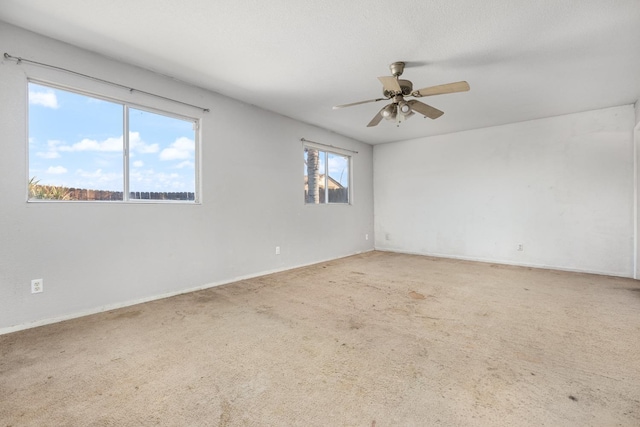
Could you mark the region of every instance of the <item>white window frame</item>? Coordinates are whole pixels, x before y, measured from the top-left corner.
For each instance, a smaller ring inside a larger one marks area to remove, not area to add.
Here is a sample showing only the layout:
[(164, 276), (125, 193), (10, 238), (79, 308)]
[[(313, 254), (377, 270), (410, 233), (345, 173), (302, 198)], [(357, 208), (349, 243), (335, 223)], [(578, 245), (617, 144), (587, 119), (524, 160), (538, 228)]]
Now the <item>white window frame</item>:
[[(143, 103), (124, 100), (122, 97), (112, 96), (110, 92), (115, 92), (113, 88), (104, 86), (101, 91), (81, 88), (77, 86), (102, 86), (92, 82), (88, 84), (69, 85), (62, 83), (53, 82), (49, 79), (34, 77), (27, 77), (25, 85), (27, 89), (27, 113), (27, 136), (26, 140), (27, 146), (26, 180), (27, 186), (26, 192), (28, 203), (101, 203), (168, 204), (201, 204), (201, 126), (202, 116), (189, 115), (168, 110), (179, 110), (184, 108), (168, 101), (162, 107), (172, 106), (176, 108), (156, 108)], [(123, 200), (73, 200), (39, 199), (29, 198), (29, 170), (30, 166), (29, 151), (29, 100), (28, 88), (30, 83), (65, 91), (121, 105), (123, 106)], [(129, 163), (129, 125), (128, 120), (130, 108), (181, 120), (192, 122), (194, 127), (194, 175), (194, 200), (131, 199), (130, 195), (129, 180), (130, 167)], [(99, 92), (106, 92), (110, 95), (105, 95)]]
[[(304, 198), (304, 204), (312, 206), (335, 205), (351, 206), (353, 203), (353, 152), (335, 147), (331, 147), (321, 144), (317, 144), (306, 141), (303, 144), (303, 160), (304, 158), (304, 153), (307, 148), (311, 148), (326, 153), (325, 158), (325, 203), (308, 203), (305, 196)], [(328, 155), (329, 153), (345, 157), (348, 159), (349, 178), (348, 193), (348, 203), (336, 202), (329, 202), (328, 199), (328, 180), (329, 176), (328, 165)]]

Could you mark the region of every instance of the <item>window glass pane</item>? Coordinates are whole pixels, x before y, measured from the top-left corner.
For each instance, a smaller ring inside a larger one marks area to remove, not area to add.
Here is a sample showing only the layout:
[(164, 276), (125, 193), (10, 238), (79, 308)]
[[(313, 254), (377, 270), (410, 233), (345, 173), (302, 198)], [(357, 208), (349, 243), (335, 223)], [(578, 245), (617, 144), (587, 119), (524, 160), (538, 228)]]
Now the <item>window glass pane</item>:
[(29, 82), (29, 199), (81, 200), (122, 200), (123, 180), (123, 150), (122, 129), (123, 105), (87, 96)]
[(306, 147), (304, 155), (305, 168), (304, 172), (305, 180), (305, 201), (312, 204), (325, 203), (325, 173), (326, 153), (313, 148)]
[(305, 147), (304, 154), (305, 202), (314, 204), (331, 203), (349, 203), (350, 157), (330, 152), (326, 152), (310, 147)]
[(195, 152), (195, 131), (193, 122), (137, 109), (129, 108), (129, 198), (134, 199), (173, 200), (194, 200), (196, 183)]
[(327, 152), (328, 174), (328, 199), (329, 203), (349, 203), (349, 157)]
[[(86, 200), (118, 200), (141, 199), (196, 201), (196, 132), (195, 119), (184, 119), (127, 107), (125, 103), (113, 102), (36, 83), (29, 82), (29, 199)], [(126, 173), (128, 173), (129, 193), (124, 194)], [(124, 144), (123, 131), (128, 135), (128, 151)], [(129, 163), (124, 167), (125, 156)]]

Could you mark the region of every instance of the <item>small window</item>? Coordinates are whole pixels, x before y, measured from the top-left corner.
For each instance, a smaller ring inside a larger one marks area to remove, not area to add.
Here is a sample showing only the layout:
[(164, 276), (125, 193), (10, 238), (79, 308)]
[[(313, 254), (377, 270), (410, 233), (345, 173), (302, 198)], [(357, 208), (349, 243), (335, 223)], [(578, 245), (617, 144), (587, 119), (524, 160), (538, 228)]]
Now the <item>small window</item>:
[(152, 200), (159, 201), (196, 201), (197, 161), (196, 156), (197, 120), (148, 110), (121, 102), (109, 100), (31, 82), (28, 84), (29, 98), (29, 200), (122, 201)]
[(304, 178), (305, 200), (306, 204), (322, 204), (329, 203), (346, 204), (350, 203), (349, 191), (350, 169), (350, 156), (322, 150), (309, 146), (305, 146), (304, 151)]

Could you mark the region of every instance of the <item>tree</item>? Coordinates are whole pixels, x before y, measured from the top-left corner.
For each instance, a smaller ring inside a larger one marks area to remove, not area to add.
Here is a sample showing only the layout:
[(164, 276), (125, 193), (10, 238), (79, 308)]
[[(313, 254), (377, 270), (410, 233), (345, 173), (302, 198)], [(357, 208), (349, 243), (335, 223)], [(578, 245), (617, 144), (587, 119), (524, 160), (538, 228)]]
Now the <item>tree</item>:
[(307, 203), (313, 203), (317, 204), (320, 202), (319, 189), (319, 183), (320, 179), (319, 174), (319, 154), (317, 149), (306, 148), (307, 154)]

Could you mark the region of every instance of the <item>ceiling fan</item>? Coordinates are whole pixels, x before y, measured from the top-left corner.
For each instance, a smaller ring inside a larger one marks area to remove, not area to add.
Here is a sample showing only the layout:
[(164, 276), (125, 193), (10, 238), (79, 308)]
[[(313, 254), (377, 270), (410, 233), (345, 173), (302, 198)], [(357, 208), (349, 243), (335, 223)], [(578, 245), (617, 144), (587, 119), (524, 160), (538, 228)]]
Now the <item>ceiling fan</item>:
[(383, 86), (383, 98), (379, 98), (335, 106), (332, 109), (338, 109), (373, 102), (384, 100), (392, 100), (392, 102), (381, 109), (368, 124), (367, 127), (372, 127), (378, 125), (383, 118), (388, 120), (395, 121), (399, 124), (412, 116), (416, 112), (432, 119), (440, 117), (444, 112), (415, 99), (405, 101), (405, 97), (413, 97), (417, 98), (427, 96), (467, 91), (471, 89), (467, 81), (463, 81), (428, 87), (414, 91), (412, 81), (399, 79), (404, 70), (405, 62), (395, 62), (389, 65), (392, 76), (388, 76), (378, 77)]

